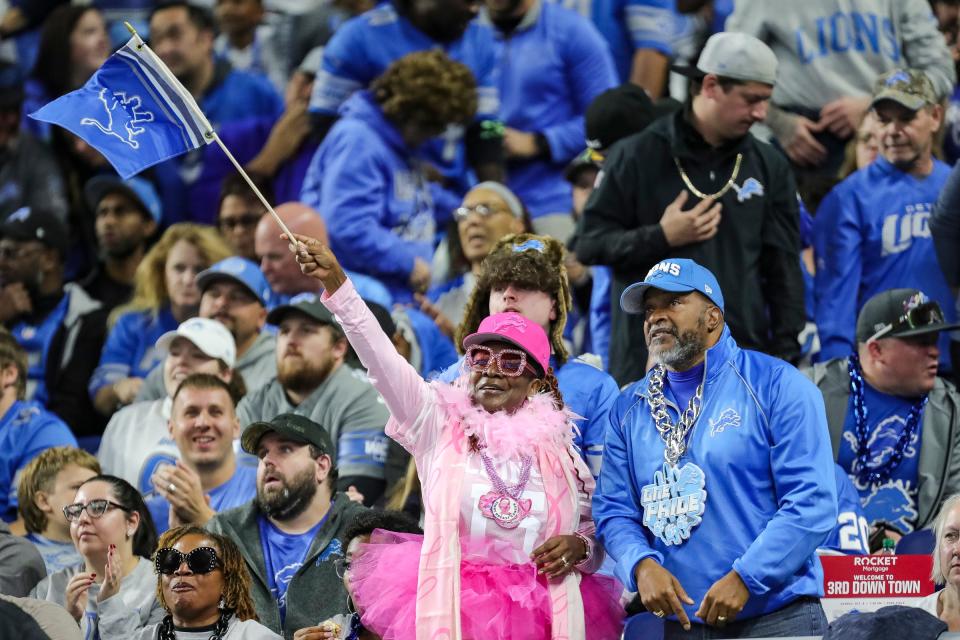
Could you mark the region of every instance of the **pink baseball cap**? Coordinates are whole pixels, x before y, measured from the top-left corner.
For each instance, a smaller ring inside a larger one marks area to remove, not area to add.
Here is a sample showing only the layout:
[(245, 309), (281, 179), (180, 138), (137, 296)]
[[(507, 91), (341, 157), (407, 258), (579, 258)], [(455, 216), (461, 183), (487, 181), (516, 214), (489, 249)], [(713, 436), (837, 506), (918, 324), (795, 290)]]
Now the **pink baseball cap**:
[(542, 327), (516, 312), (507, 312), (488, 316), (482, 320), (476, 332), (464, 338), (463, 345), (465, 349), (471, 346), (488, 342), (501, 341), (513, 344), (528, 354), (540, 367), (544, 373), (549, 369), (550, 347), (548, 338)]

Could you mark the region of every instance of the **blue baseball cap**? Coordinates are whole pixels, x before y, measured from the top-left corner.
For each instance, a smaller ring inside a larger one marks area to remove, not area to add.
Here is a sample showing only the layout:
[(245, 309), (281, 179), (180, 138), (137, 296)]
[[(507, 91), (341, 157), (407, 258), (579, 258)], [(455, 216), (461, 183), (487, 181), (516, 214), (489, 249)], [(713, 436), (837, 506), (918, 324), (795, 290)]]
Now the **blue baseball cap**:
[(724, 301), (720, 287), (714, 275), (709, 270), (692, 260), (669, 258), (658, 263), (651, 268), (642, 282), (635, 283), (626, 288), (621, 296), (620, 303), (622, 309), (627, 313), (640, 314), (644, 313), (644, 297), (647, 290), (653, 288), (669, 292), (684, 293), (696, 291), (701, 293), (723, 311)]
[(273, 295), (269, 284), (259, 267), (253, 262), (248, 259), (237, 256), (232, 256), (216, 263), (197, 275), (197, 283), (202, 293), (214, 281), (225, 279), (233, 280), (247, 289), (264, 307), (268, 307)]

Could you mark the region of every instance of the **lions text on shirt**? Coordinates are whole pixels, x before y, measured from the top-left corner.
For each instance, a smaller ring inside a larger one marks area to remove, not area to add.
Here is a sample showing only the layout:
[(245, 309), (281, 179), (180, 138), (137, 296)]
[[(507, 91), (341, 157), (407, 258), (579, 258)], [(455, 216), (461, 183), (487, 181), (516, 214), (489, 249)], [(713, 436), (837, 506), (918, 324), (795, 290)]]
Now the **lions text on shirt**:
[[(904, 448), (902, 460), (887, 481), (879, 485), (861, 483), (857, 477), (859, 466), (856, 460), (857, 444), (853, 400), (851, 396), (840, 444), (838, 463), (849, 475), (859, 495), (867, 521), (872, 525), (880, 521), (887, 522), (905, 533), (912, 532), (918, 514), (916, 506), (922, 415), (915, 431)], [(864, 384), (864, 401), (867, 411), (869, 466), (874, 467), (886, 464), (890, 459), (906, 424), (908, 414), (915, 401), (879, 392)]]
[[(238, 462), (235, 472), (228, 481), (206, 493), (210, 500), (210, 506), (216, 513), (245, 504), (254, 498), (256, 494), (256, 468)], [(156, 492), (147, 497), (146, 502), (153, 518), (157, 533), (161, 534), (169, 529), (169, 502)]]
[(317, 533), (324, 523), (326, 516), (311, 529), (301, 534), (288, 534), (278, 529), (265, 516), (258, 516), (258, 523), (269, 591), (277, 601), (282, 625), (285, 619), (287, 590), (290, 582), (303, 564), (310, 547)]

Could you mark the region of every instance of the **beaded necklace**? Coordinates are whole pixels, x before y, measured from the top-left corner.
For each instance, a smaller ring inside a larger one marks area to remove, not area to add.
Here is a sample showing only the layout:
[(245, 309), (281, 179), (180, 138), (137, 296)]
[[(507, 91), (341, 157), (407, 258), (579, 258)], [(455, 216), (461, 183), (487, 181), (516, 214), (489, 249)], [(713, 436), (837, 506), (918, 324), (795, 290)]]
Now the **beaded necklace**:
[(902, 461), (905, 451), (918, 427), (921, 415), (928, 398), (925, 394), (911, 407), (905, 425), (887, 462), (874, 466), (869, 466), (870, 455), (869, 442), (870, 433), (867, 423), (867, 408), (864, 401), (864, 382), (859, 357), (855, 352), (848, 360), (848, 369), (855, 421), (854, 432), (857, 440), (856, 463), (856, 475), (861, 485), (879, 485), (886, 482)]
[[(221, 613), (216, 624), (213, 633), (208, 640), (222, 640), (227, 631), (229, 623), (233, 615), (233, 610), (227, 609), (221, 609)], [(159, 640), (176, 640), (176, 633), (173, 627), (172, 615), (168, 614), (162, 621), (158, 629), (158, 636)]]

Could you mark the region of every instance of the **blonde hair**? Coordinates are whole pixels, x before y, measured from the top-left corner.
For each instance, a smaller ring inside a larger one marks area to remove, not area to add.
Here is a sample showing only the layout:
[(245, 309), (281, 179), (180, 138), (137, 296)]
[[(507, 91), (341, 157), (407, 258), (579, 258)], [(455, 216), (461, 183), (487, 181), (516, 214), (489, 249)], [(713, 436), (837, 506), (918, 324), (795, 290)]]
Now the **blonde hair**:
[[(187, 525), (170, 529), (161, 535), (157, 543), (157, 550), (172, 547), (181, 539), (188, 535), (197, 535), (207, 538), (214, 543), (220, 563), (220, 568), (223, 575), (223, 589), (222, 598), (226, 608), (232, 609), (239, 620), (258, 620), (253, 602), (250, 595), (251, 581), (245, 561), (235, 543), (227, 537), (216, 534), (196, 525)], [(164, 597), (162, 585), (162, 575), (157, 572), (156, 598), (165, 610), (170, 611)], [(153, 560), (156, 564), (156, 550), (153, 555)]]
[(48, 524), (47, 515), (36, 506), (35, 501), (36, 494), (41, 491), (50, 492), (58, 473), (71, 464), (88, 469), (98, 475), (102, 472), (99, 463), (95, 457), (86, 451), (73, 447), (61, 446), (45, 450), (30, 462), (22, 471), (17, 489), (18, 511), (23, 519), (26, 530), (31, 533), (42, 533)]
[(173, 247), (182, 240), (192, 245), (200, 255), (205, 268), (234, 254), (226, 242), (213, 227), (191, 223), (177, 223), (169, 227), (154, 246), (150, 249), (141, 261), (135, 273), (135, 287), (131, 301), (115, 309), (110, 313), (109, 326), (113, 324), (120, 315), (134, 311), (149, 311), (155, 314), (169, 301), (169, 293), (166, 286), (165, 273), (166, 262)]
[(935, 544), (933, 552), (933, 565), (931, 575), (932, 580), (938, 585), (944, 585), (946, 581), (943, 573), (943, 569), (940, 559), (940, 555), (944, 531), (949, 514), (956, 508), (960, 506), (960, 493), (956, 493), (946, 498), (932, 525), (935, 539)]

